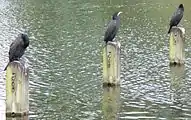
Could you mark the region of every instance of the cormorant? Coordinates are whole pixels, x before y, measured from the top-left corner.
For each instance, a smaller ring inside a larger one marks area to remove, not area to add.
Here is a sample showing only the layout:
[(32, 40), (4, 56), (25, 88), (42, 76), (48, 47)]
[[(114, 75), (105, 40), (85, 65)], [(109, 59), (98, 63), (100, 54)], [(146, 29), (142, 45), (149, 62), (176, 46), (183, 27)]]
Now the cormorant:
[(176, 11), (176, 13), (175, 11), (170, 21), (170, 25), (169, 23), (170, 27), (168, 33), (170, 33), (171, 29), (173, 26), (177, 26), (181, 20), (183, 16), (184, 11), (184, 7), (183, 4), (180, 4)]
[(123, 12), (117, 12), (113, 14), (112, 19), (109, 23), (107, 27), (107, 29), (105, 33), (104, 40), (106, 43), (106, 45), (108, 41), (112, 41), (117, 33), (118, 30), (120, 25), (120, 19), (119, 15)]
[(24, 53), (26, 49), (29, 45), (29, 39), (27, 35), (25, 34), (19, 34), (17, 38), (14, 40), (10, 46), (9, 53), (9, 62), (5, 68), (4, 71), (6, 70), (10, 62), (15, 61), (13, 60), (18, 60), (16, 61), (20, 60), (20, 59)]

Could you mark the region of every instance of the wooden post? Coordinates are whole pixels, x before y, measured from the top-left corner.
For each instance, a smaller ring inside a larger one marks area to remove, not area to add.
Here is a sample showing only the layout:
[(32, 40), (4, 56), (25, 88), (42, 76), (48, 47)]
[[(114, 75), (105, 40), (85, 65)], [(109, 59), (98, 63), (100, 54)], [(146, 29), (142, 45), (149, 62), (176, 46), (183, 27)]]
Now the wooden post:
[(20, 117), (7, 117), (6, 120), (29, 120), (29, 117), (27, 116), (24, 116)]
[(118, 120), (119, 116), (118, 115), (120, 108), (120, 88), (119, 86), (115, 86), (111, 87), (106, 86), (102, 88), (104, 89), (103, 94), (102, 106), (103, 118), (105, 120)]
[(119, 85), (120, 83), (120, 42), (111, 42), (109, 41), (105, 47), (104, 45), (103, 54), (103, 83), (104, 87), (106, 84), (106, 86), (110, 85), (108, 86)]
[(175, 64), (184, 64), (185, 62), (185, 54), (184, 50), (185, 36), (185, 29), (181, 27), (173, 27), (171, 30), (170, 36), (169, 53), (170, 65)]
[(29, 89), (28, 72), (29, 72), (28, 68), (24, 68), (26, 67), (19, 61), (14, 61), (8, 64), (10, 65), (7, 67), (6, 74), (6, 116), (9, 117), (18, 117), (27, 115), (29, 111)]

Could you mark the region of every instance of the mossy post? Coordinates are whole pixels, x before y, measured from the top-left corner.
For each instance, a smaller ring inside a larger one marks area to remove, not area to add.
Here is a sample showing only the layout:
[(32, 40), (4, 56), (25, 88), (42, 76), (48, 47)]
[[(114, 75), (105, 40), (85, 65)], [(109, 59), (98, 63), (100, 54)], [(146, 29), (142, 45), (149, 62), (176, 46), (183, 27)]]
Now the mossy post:
[(184, 49), (185, 37), (185, 29), (181, 27), (173, 27), (171, 30), (170, 36), (169, 53), (170, 65), (177, 64), (179, 64), (180, 65), (185, 63), (185, 53)]
[(109, 41), (105, 47), (104, 45), (103, 52), (103, 85), (109, 86), (113, 86), (121, 84), (120, 83), (120, 42), (116, 41), (118, 42), (111, 42)]
[(6, 70), (6, 117), (19, 117), (23, 116), (28, 115), (29, 109), (29, 89), (28, 72), (29, 72), (28, 68), (25, 68), (24, 64), (19, 61), (14, 61), (10, 63)]
[(119, 115), (118, 114), (120, 110), (120, 86), (116, 86), (110, 87), (107, 86), (102, 88), (104, 89), (103, 93), (102, 106), (103, 120), (117, 120), (119, 119)]

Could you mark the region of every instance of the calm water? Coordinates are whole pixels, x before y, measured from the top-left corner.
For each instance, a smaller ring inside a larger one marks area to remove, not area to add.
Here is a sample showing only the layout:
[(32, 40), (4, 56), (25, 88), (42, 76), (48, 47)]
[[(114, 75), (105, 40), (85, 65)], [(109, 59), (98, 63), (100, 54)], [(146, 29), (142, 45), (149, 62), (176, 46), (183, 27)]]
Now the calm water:
[[(30, 69), (30, 73), (29, 77), (30, 83), (30, 120), (100, 120), (106, 118), (109, 120), (152, 119), (156, 119), (175, 120), (173, 119), (191, 120), (191, 56), (190, 52), (191, 40), (191, 22), (190, 11), (191, 1), (187, 0), (112, 0), (85, 0), (81, 1), (69, 0), (59, 0), (55, 1), (51, 0), (0, 0), (0, 40), (1, 38), (0, 47), (1, 50), (0, 65), (1, 72), (0, 77), (0, 109), (2, 120), (3, 116), (5, 93), (5, 82), (4, 78), (5, 74), (2, 70), (8, 61), (8, 54), (9, 46), (19, 32), (27, 32), (30, 37), (30, 47), (28, 48), (24, 57), (26, 60)], [(102, 89), (102, 78), (101, 55), (105, 27), (111, 16), (116, 11), (122, 11), (121, 18), (121, 27), (117, 36), (117, 40), (121, 41), (121, 60), (122, 68), (120, 88)], [(181, 2), (185, 5), (185, 15), (180, 25), (185, 27), (186, 31), (186, 62), (185, 66), (179, 67), (168, 67), (168, 44), (169, 36), (167, 35), (169, 19), (176, 8)]]

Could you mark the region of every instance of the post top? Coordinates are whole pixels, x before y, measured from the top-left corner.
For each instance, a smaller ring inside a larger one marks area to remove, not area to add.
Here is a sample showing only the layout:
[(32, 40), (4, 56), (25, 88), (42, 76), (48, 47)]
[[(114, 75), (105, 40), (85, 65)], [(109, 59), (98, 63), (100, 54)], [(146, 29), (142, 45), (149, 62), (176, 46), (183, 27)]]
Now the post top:
[(16, 60), (11, 62), (10, 61), (9, 66), (16, 67), (17, 67), (27, 72), (29, 71), (28, 67), (25, 65), (24, 61), (21, 60), (17, 61)]
[(185, 28), (181, 27), (177, 27), (183, 32), (181, 33), (185, 34)]
[(9, 63), (14, 65), (17, 64), (23, 67), (24, 67), (23, 64), (25, 64), (21, 61), (16, 61), (16, 60)]
[(107, 45), (110, 45), (116, 47), (116, 45), (119, 49), (121, 46), (121, 45), (119, 41), (108, 41)]
[(179, 27), (173, 26), (172, 29), (172, 31), (175, 30), (173, 31), (180, 30), (184, 36), (185, 32), (185, 28), (181, 27)]

